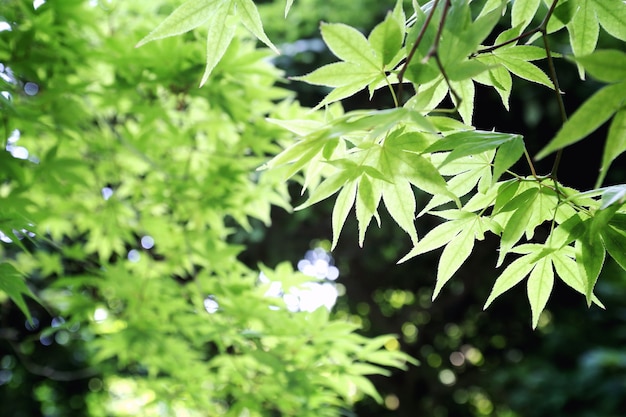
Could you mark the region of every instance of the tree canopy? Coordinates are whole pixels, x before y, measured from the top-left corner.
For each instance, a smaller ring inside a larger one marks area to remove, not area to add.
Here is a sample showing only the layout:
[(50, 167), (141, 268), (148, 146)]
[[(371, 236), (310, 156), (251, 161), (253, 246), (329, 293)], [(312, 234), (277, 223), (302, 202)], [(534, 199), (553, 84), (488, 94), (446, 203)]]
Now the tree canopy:
[[(306, 290), (316, 285), (337, 294), (336, 274), (311, 276), (285, 262), (249, 257), (257, 232), (271, 226), (278, 207), (295, 217), (330, 200), (328, 252), (338, 247), (342, 232), (363, 248), (379, 230), (398, 229), (408, 236), (409, 245), (396, 247), (391, 260), (404, 263), (442, 248), (433, 268), (435, 282), (421, 302), (430, 302), (451, 286), (485, 241), (493, 241), (490, 291), (477, 307), (497, 306), (501, 296), (524, 281), (533, 329), (544, 326), (550, 294), (559, 282), (581, 294), (587, 305), (605, 306), (597, 291), (603, 267), (624, 278), (626, 263), (626, 177), (617, 162), (626, 149), (626, 3), (620, 0), (470, 1), (391, 2), (370, 22), (362, 15), (358, 28), (339, 21), (321, 22), (319, 35), (336, 60), (286, 78), (274, 58), (284, 48), (271, 34), (294, 41), (290, 21), (316, 2), (295, 0), (277, 7), (243, 0), (25, 2), (0, 1), (0, 102), (3, 144), (0, 159), (0, 285), (3, 355), (0, 383), (8, 388), (2, 407), (11, 415), (32, 415), (22, 400), (9, 404), (9, 397), (21, 398), (28, 375), (45, 380), (31, 383), (40, 415), (119, 415), (334, 416), (348, 413), (353, 404), (368, 397), (394, 411), (394, 396), (382, 395), (370, 375), (393, 376), (420, 362), (402, 350), (397, 334), (360, 334), (363, 319), (330, 311), (332, 306), (307, 306)], [(559, 128), (537, 146), (524, 140), (527, 133), (476, 123), (481, 93), (494, 95), (508, 111), (519, 78), (549, 91)], [(605, 132), (599, 168), (587, 161), (579, 167), (596, 185), (584, 190), (559, 179), (564, 150), (598, 131)], [(572, 73), (590, 93), (575, 109), (566, 108), (559, 78)], [(307, 107), (285, 83), (317, 85), (321, 100)], [(480, 352), (468, 344), (456, 347), (449, 361), (480, 363)], [(392, 290), (381, 297), (398, 308), (413, 303), (414, 293)], [(81, 380), (69, 402), (56, 401), (60, 384)], [(490, 415), (479, 394), (472, 396), (474, 415)], [(330, 267), (332, 257), (319, 247), (314, 261)], [(445, 385), (456, 377), (442, 369), (437, 377)], [(58, 351), (54, 366), (46, 362), (45, 349)], [(546, 173), (540, 162), (552, 157)], [(421, 358), (438, 362), (431, 351)], [(518, 415), (508, 409), (497, 415)]]

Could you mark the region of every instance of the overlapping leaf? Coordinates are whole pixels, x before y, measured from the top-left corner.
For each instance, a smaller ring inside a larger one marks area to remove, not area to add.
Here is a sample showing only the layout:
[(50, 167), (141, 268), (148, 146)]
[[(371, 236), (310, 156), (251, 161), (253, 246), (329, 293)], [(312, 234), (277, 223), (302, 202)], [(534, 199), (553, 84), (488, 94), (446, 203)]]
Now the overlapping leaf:
[(304, 76), (298, 77), (292, 79), (314, 84), (336, 88), (318, 104), (317, 108), (348, 97), (369, 86), (371, 92), (380, 86), (388, 77), (385, 71), (391, 68), (401, 58), (400, 54), (403, 38), (403, 28), (393, 16), (389, 15), (385, 20), (373, 29), (368, 39), (356, 29), (344, 24), (335, 24), (321, 23), (321, 33), (324, 40), (331, 52), (343, 61), (326, 65)]

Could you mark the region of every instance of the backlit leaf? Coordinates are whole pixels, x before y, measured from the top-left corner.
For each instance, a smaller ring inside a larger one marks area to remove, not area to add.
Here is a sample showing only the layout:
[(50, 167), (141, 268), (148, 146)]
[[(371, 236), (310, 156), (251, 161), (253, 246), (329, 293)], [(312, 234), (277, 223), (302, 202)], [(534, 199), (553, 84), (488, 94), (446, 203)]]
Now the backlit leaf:
[(382, 199), (390, 215), (401, 228), (409, 234), (413, 243), (416, 244), (418, 240), (417, 232), (414, 224), (416, 204), (414, 194), (411, 186), (409, 182), (398, 177), (393, 183), (383, 183)]
[[(583, 56), (592, 53), (596, 47), (599, 34), (599, 24), (592, 1), (581, 1), (577, 3), (579, 6), (572, 19), (567, 26), (569, 34), (572, 49), (575, 56)], [(584, 79), (584, 71), (579, 67), (579, 72), (581, 79)]]
[(552, 290), (554, 282), (554, 272), (552, 267), (552, 263), (549, 257), (543, 257), (537, 262), (532, 271), (527, 282), (527, 294), (531, 306), (532, 316), (532, 327), (536, 328), (538, 323), (539, 317), (541, 313), (544, 309)]
[(599, 21), (605, 31), (614, 37), (626, 42), (626, 4), (621, 0), (591, 0)]
[(626, 230), (618, 228), (609, 223), (608, 227), (604, 228), (601, 232), (602, 239), (605, 247), (611, 257), (626, 271)]
[(200, 83), (200, 87), (205, 84), (214, 68), (223, 57), (235, 34), (236, 26), (232, 20), (228, 15), (228, 9), (225, 7), (221, 7), (218, 11), (209, 18), (209, 25), (207, 39), (207, 53), (205, 70)]
[(592, 293), (599, 275), (603, 266), (606, 252), (604, 247), (598, 235), (592, 234), (589, 228), (582, 237), (582, 238), (576, 241), (576, 259), (580, 274), (582, 275), (585, 286), (585, 294), (589, 306), (591, 303)]
[(237, 14), (246, 28), (254, 34), (257, 38), (271, 49), (278, 54), (280, 53), (273, 43), (268, 38), (264, 31), (262, 23), (257, 7), (252, 0), (235, 0), (237, 5), (236, 10)]
[(11, 265), (7, 263), (0, 263), (0, 291), (5, 293), (19, 308), (22, 311), (29, 321), (32, 321), (31, 314), (23, 297), (25, 295), (35, 299), (35, 297), (27, 286), (20, 273)]
[(554, 138), (537, 154), (536, 159), (541, 159), (553, 152), (566, 146), (579, 141), (594, 131), (610, 118), (615, 112), (621, 108), (626, 98), (626, 82), (610, 85), (603, 88), (597, 92), (580, 106), (562, 127)]
[(514, 59), (504, 56), (497, 55), (498, 57), (498, 61), (502, 63), (509, 71), (519, 77), (527, 80), (533, 82), (547, 86), (549, 88), (553, 88), (552, 82), (546, 74), (542, 70), (532, 63), (519, 59)]
[(414, 247), (408, 254), (397, 262), (401, 263), (420, 254), (428, 252), (448, 244), (453, 239), (464, 229), (467, 228), (468, 223), (473, 221), (474, 216), (466, 212), (466, 216), (457, 220), (449, 221), (443, 223), (437, 226), (425, 235)]
[(574, 57), (572, 59), (583, 66), (585, 70), (595, 78), (604, 82), (611, 83), (626, 80), (626, 53), (616, 50), (598, 50), (589, 55)]
[[(454, 237), (450, 243), (446, 245), (439, 260), (437, 272), (437, 280), (432, 298), (434, 300), (437, 296), (443, 287), (471, 254), (474, 244), (474, 228), (468, 227), (461, 232), (458, 236)], [(474, 224), (478, 219), (473, 219)]]
[(353, 205), (355, 200), (357, 188), (357, 182), (354, 180), (344, 185), (336, 199), (332, 215), (333, 241), (332, 240), (331, 250), (335, 248), (339, 238), (342, 229), (349, 212)]
[(151, 41), (181, 34), (194, 29), (208, 20), (213, 14), (217, 12), (219, 4), (224, 2), (224, 0), (188, 0), (176, 9), (151, 32), (138, 43), (135, 47), (139, 47)]
[(368, 39), (371, 46), (378, 56), (380, 68), (390, 63), (402, 47), (403, 35), (403, 26), (401, 27), (391, 14), (388, 14), (384, 21), (376, 26), (369, 35)]
[(626, 151), (626, 109), (622, 109), (616, 113), (610, 125), (604, 149), (599, 177), (596, 183), (596, 187), (599, 187), (602, 183), (611, 164), (617, 157)]
[(511, 12), (511, 27), (519, 27), (519, 30), (523, 31), (531, 22), (537, 11), (542, 0), (515, 0), (513, 4)]
[(344, 24), (337, 24), (321, 23), (321, 29), (322, 37), (333, 54), (343, 61), (354, 63), (377, 70), (379, 67), (376, 62), (376, 54), (372, 47), (364, 36), (354, 28)]
[(528, 254), (517, 259), (510, 264), (497, 279), (485, 304), (484, 309), (485, 309), (499, 296), (520, 282), (529, 274), (533, 267), (535, 262), (536, 262), (534, 254)]

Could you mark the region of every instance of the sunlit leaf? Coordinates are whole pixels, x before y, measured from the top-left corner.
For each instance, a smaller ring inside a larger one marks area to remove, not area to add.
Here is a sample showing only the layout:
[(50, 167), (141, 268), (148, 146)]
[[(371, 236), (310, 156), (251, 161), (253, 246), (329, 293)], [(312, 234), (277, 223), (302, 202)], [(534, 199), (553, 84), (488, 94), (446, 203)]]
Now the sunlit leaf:
[(460, 104), (452, 93), (451, 96), (454, 102), (457, 107), (462, 119), (465, 124), (472, 125), (472, 119), (474, 111), (474, 106), (475, 88), (473, 80), (469, 79), (456, 82), (451, 81), (450, 85), (459, 96), (461, 100)]
[(626, 95), (626, 82), (610, 85), (603, 88), (596, 93), (581, 105), (562, 127), (553, 139), (537, 154), (536, 159), (541, 159), (553, 152), (566, 146), (577, 142), (585, 137), (594, 131), (610, 118), (623, 105)]
[(603, 154), (600, 172), (596, 185), (597, 188), (602, 184), (609, 168), (613, 161), (620, 155), (626, 151), (626, 108), (616, 113), (610, 125)]
[(598, 235), (593, 235), (588, 228), (582, 238), (576, 241), (576, 260), (578, 265), (579, 273), (582, 275), (585, 286), (585, 295), (589, 306), (592, 301), (592, 293), (599, 275), (603, 266), (606, 252), (604, 247)]
[(552, 82), (546, 74), (537, 66), (527, 61), (520, 59), (515, 59), (505, 56), (507, 55), (501, 56), (498, 51), (495, 51), (499, 63), (502, 63), (509, 71), (519, 77), (527, 80), (533, 82), (547, 86), (549, 88), (553, 88)]
[(139, 47), (151, 41), (181, 34), (192, 30), (206, 22), (211, 16), (219, 10), (219, 5), (225, 0), (188, 0), (176, 9), (151, 32), (138, 43), (135, 47)]
[(285, 18), (287, 18), (289, 12), (293, 4), (293, 1), (295, 0), (286, 0), (284, 15)]
[(200, 83), (200, 87), (204, 85), (215, 67), (223, 57), (235, 34), (236, 30), (236, 25), (228, 15), (228, 9), (225, 7), (220, 7), (209, 19), (209, 25), (207, 39), (207, 53), (205, 70)]
[(332, 216), (333, 238), (331, 250), (335, 248), (339, 238), (342, 229), (349, 212), (353, 205), (355, 200), (357, 189), (357, 182), (354, 180), (344, 185), (337, 197), (334, 207)]
[(252, 0), (236, 0), (236, 10), (237, 14), (246, 28), (252, 32), (258, 39), (278, 54), (280, 53), (278, 50), (265, 34), (260, 16), (256, 6)]
[(591, 2), (595, 10), (598, 20), (606, 32), (623, 41), (626, 41), (626, 4), (620, 0), (592, 0)]
[(537, 262), (529, 276), (527, 283), (527, 294), (531, 306), (532, 316), (532, 327), (536, 328), (538, 323), (539, 317), (546, 305), (549, 297), (552, 291), (554, 280), (554, 273), (551, 261), (549, 257), (544, 257)]
[(325, 42), (333, 54), (343, 61), (349, 62), (372, 68), (376, 70), (379, 68), (376, 62), (376, 53), (365, 37), (357, 30), (345, 24), (337, 24), (321, 23), (321, 33)]
[[(587, 55), (593, 52), (597, 44), (599, 33), (599, 23), (592, 1), (581, 1), (578, 8), (574, 14), (572, 19), (567, 25), (572, 49), (575, 56), (582, 56)], [(579, 73), (582, 80), (584, 77), (584, 71), (579, 67)]]
[(416, 244), (418, 240), (417, 232), (414, 224), (416, 205), (414, 194), (411, 186), (408, 181), (399, 178), (393, 183), (384, 183), (382, 189), (382, 198), (386, 208), (389, 213), (394, 220), (403, 230), (409, 234), (413, 243)]
[[(435, 299), (443, 287), (471, 254), (474, 244), (474, 232), (473, 228), (469, 227), (453, 238), (451, 242), (447, 244), (439, 260), (437, 271), (437, 280), (432, 299)], [(474, 223), (478, 220), (474, 219)]]
[(384, 21), (376, 26), (371, 32), (368, 38), (370, 45), (377, 54), (379, 61), (380, 68), (390, 63), (402, 47), (403, 35), (403, 26), (400, 26), (397, 21), (391, 14), (388, 14)]
[(511, 12), (511, 26), (518, 28), (522, 31), (530, 24), (538, 9), (541, 2), (541, 0), (529, 0), (523, 1), (514, 1)]
[(616, 50), (598, 50), (589, 55), (573, 57), (571, 59), (582, 65), (586, 71), (590, 73), (596, 79), (609, 83), (626, 80), (626, 53)]
[(484, 309), (485, 309), (499, 296), (523, 280), (530, 272), (534, 266), (535, 262), (537, 261), (534, 254), (528, 254), (517, 259), (510, 264), (497, 279), (485, 304)]
[(444, 222), (433, 229), (420, 240), (408, 254), (398, 261), (398, 264), (418, 255), (438, 248), (448, 244), (453, 239), (463, 230), (467, 228), (468, 224), (474, 220), (474, 216), (470, 213), (466, 213), (466, 216), (456, 220)]
[(19, 308), (31, 323), (32, 319), (30, 311), (23, 296), (25, 295), (30, 297), (36, 299), (31, 291), (26, 284), (20, 273), (11, 265), (7, 263), (0, 263), (0, 291), (4, 292)]
[(626, 229), (619, 228), (609, 223), (608, 227), (604, 228), (601, 232), (602, 239), (605, 247), (611, 257), (626, 271)]

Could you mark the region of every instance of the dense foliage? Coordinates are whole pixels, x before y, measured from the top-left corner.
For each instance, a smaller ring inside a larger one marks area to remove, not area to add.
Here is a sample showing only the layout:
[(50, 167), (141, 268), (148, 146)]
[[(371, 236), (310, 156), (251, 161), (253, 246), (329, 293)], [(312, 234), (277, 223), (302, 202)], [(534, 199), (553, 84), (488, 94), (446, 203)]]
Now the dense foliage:
[[(381, 365), (402, 368), (412, 359), (398, 351), (398, 343), (390, 335), (369, 339), (354, 333), (358, 326), (318, 309), (312, 313), (300, 312), (270, 289), (280, 282), (283, 294), (311, 280), (284, 263), (273, 269), (243, 264), (234, 236), (261, 222), (269, 226), (272, 204), (290, 210), (286, 179), (295, 179), (309, 196), (297, 209), (307, 208), (338, 193), (332, 210), (333, 248), (354, 206), (361, 247), (372, 219), (392, 221), (408, 234), (414, 247), (400, 261), (442, 248), (433, 298), (468, 261), (476, 243), (490, 235), (500, 240), (496, 266), (502, 267), (486, 305), (526, 278), (533, 327), (539, 325), (556, 278), (599, 305), (593, 290), (607, 258), (626, 269), (626, 184), (601, 187), (611, 165), (626, 148), (626, 55), (618, 49), (596, 50), (600, 26), (622, 46), (626, 36), (626, 5), (621, 1), (436, 1), (404, 7), (401, 1), (366, 35), (343, 23), (322, 23), (320, 36), (339, 60), (294, 79), (330, 88), (314, 111), (299, 106), (288, 91), (275, 86), (282, 74), (268, 62), (271, 52), (255, 48), (248, 31), (277, 53), (252, 0), (188, 0), (176, 8), (169, 2), (50, 2), (38, 6), (5, 0), (2, 18), (11, 28), (0, 33), (3, 89), (1, 101), (6, 152), (1, 157), (0, 234), (3, 239), (0, 288), (29, 318), (28, 334), (3, 329), (2, 337), (20, 360), (30, 372), (55, 380), (89, 379), (89, 391), (65, 411), (55, 404), (45, 415), (63, 414), (85, 406), (90, 415), (164, 414), (235, 415), (335, 415), (364, 394), (383, 400), (365, 374), (389, 374)], [(521, 135), (473, 128), (477, 84), (493, 88), (507, 109), (516, 76), (552, 89), (563, 125), (536, 157), (540, 159), (557, 152), (549, 174), (539, 174)], [(582, 192), (557, 181), (562, 149), (584, 138), (611, 119), (596, 188)], [(567, 118), (554, 63), (565, 55), (580, 75), (606, 84)], [(36, 350), (52, 341), (75, 352), (69, 373), (39, 365)], [(344, 111), (338, 102), (365, 89), (382, 104), (379, 109)], [(567, 31), (571, 51), (552, 51), (548, 35)], [(414, 218), (429, 214), (442, 220), (419, 238)], [(38, 398), (49, 400), (51, 385), (40, 384)], [(25, 296), (39, 301), (30, 308), (40, 313), (31, 315)], [(11, 304), (4, 303), (3, 320), (11, 314)], [(52, 325), (40, 323), (49, 314)], [(463, 353), (472, 363), (471, 348)]]

